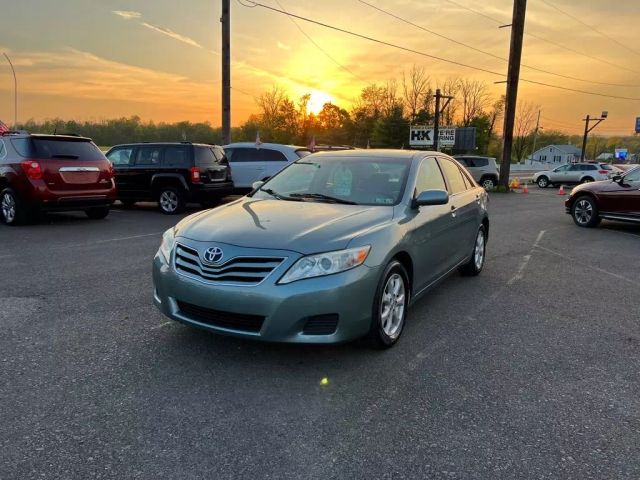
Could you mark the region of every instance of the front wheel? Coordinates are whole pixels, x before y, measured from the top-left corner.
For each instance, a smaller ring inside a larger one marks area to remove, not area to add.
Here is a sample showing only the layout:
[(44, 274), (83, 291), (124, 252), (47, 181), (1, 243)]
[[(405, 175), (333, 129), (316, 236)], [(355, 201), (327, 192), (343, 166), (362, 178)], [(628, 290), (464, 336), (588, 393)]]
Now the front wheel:
[(372, 312), (372, 323), (368, 338), (374, 348), (384, 349), (393, 346), (398, 340), (404, 328), (410, 294), (408, 276), (406, 270), (399, 261), (392, 260), (386, 268), (382, 276), (375, 295)]
[(181, 191), (174, 187), (164, 187), (160, 192), (158, 201), (161, 212), (168, 215), (180, 213), (184, 208), (184, 197), (181, 192)]
[(598, 209), (595, 201), (592, 197), (584, 195), (585, 196), (577, 197), (572, 206), (571, 212), (574, 222), (581, 227), (591, 228), (597, 226), (601, 220), (598, 214)]
[(109, 207), (94, 207), (89, 209), (85, 210), (87, 217), (94, 220), (98, 220), (106, 218), (108, 215), (110, 210)]
[(546, 188), (548, 187), (550, 183), (548, 178), (544, 176), (542, 176), (538, 178), (537, 183), (540, 189), (541, 188)]
[(481, 225), (476, 236), (475, 242), (470, 260), (459, 268), (460, 274), (467, 276), (476, 276), (480, 274), (484, 266), (486, 255), (486, 230), (484, 225)]

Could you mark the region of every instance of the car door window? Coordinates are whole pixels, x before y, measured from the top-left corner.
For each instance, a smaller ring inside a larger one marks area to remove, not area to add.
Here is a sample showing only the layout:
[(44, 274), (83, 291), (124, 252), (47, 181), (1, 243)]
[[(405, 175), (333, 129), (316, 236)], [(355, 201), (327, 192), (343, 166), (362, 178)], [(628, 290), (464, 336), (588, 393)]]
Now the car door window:
[(459, 167), (454, 163), (448, 159), (440, 158), (439, 161), (440, 165), (446, 176), (449, 188), (448, 192), (452, 195), (465, 191), (467, 189), (463, 175)]
[(419, 194), (427, 190), (447, 190), (445, 182), (441, 171), (435, 159), (436, 158), (425, 158), (422, 162), (419, 169), (416, 180), (416, 194)]
[(458, 162), (467, 167), (472, 167), (474, 166), (473, 159), (467, 158), (456, 158)]
[(570, 167), (570, 165), (564, 165), (560, 167), (559, 167), (554, 170), (554, 172), (563, 172), (567, 171)]
[(474, 161), (474, 166), (477, 167), (484, 167), (488, 166), (488, 159), (484, 158), (475, 158)]
[(624, 178), (625, 183), (632, 182), (640, 182), (640, 168), (639, 168), (635, 170), (626, 175)]
[(0, 160), (3, 160), (7, 155), (7, 150), (3, 140), (0, 139)]
[(227, 156), (231, 162), (253, 162), (260, 161), (258, 154), (260, 150), (253, 148), (236, 148), (227, 150)]
[(273, 162), (287, 162), (287, 159), (283, 153), (275, 150), (267, 149), (259, 149), (260, 155), (259, 154), (260, 161)]
[(163, 166), (170, 167), (187, 167), (189, 162), (189, 158), (187, 148), (187, 146), (167, 146), (164, 150), (164, 157), (162, 162)]
[(123, 148), (119, 149), (116, 149), (110, 152), (107, 157), (114, 166), (119, 167), (129, 166), (130, 164), (133, 151), (133, 148)]
[(160, 160), (161, 147), (140, 147), (136, 155), (135, 162), (135, 166), (151, 166), (159, 164)]

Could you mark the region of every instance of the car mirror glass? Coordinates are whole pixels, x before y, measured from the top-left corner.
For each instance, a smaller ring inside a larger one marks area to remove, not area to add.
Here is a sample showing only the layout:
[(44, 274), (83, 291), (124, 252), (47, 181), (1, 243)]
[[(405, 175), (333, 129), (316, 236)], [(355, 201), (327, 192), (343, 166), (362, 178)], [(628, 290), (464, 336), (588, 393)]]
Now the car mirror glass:
[(449, 200), (449, 195), (447, 191), (443, 190), (427, 190), (422, 192), (416, 197), (415, 202), (416, 206), (422, 206), (443, 205), (447, 204)]
[(622, 179), (622, 175), (618, 174), (617, 174), (612, 177), (613, 182), (620, 183)]

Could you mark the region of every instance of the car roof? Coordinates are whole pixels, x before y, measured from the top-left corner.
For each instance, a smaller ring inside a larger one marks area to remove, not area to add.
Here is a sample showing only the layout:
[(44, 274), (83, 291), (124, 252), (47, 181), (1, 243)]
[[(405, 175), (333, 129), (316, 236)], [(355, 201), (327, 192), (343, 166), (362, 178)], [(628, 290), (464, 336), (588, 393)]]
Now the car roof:
[(89, 142), (93, 140), (91, 138), (78, 135), (64, 134), (32, 134), (28, 132), (20, 131), (22, 132), (7, 132), (1, 136), (11, 138), (33, 138), (47, 140), (57, 140), (80, 141), (84, 141)]
[(255, 142), (236, 142), (230, 144), (224, 145), (223, 149), (224, 148), (236, 148), (240, 147), (242, 148), (267, 148), (280, 151), (299, 150), (309, 150), (308, 147), (292, 145), (281, 144), (273, 143), (261, 143), (258, 147)]
[(358, 149), (358, 150), (324, 151), (314, 153), (313, 156), (322, 157), (356, 158), (366, 158), (373, 159), (377, 158), (382, 159), (397, 158), (412, 159), (418, 156), (422, 157), (429, 154), (438, 155), (438, 154), (442, 155), (441, 152), (426, 151), (418, 150), (386, 149)]
[(208, 147), (221, 147), (220, 145), (200, 143), (184, 142), (136, 142), (132, 143), (117, 144), (110, 148), (123, 147), (146, 146), (169, 146), (190, 145)]

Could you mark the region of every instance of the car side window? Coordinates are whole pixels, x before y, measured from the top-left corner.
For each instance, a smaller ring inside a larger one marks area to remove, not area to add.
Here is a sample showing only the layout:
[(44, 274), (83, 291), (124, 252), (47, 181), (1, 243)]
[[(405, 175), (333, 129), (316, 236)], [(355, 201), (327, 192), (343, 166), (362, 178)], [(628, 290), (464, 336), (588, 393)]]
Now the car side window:
[(172, 167), (184, 167), (188, 166), (189, 161), (187, 146), (167, 146), (164, 150), (164, 157), (162, 162), (163, 166)]
[(142, 165), (158, 165), (160, 158), (161, 147), (157, 147), (145, 146), (138, 149), (135, 161), (135, 166)]
[(463, 175), (460, 169), (456, 164), (449, 160), (444, 158), (439, 158), (439, 162), (446, 177), (448, 182), (449, 188), (449, 193), (452, 195), (465, 191), (467, 189)]
[(281, 152), (275, 150), (267, 149), (260, 149), (260, 153), (259, 157), (261, 161), (274, 162), (287, 162), (286, 156)]
[(584, 170), (582, 165), (571, 165), (568, 170), (571, 171), (579, 171)]
[(458, 162), (467, 167), (473, 167), (474, 165), (473, 160), (470, 158), (456, 158)]
[(474, 161), (474, 166), (477, 167), (486, 167), (488, 164), (488, 160), (485, 158), (475, 158)]
[(568, 165), (564, 165), (560, 167), (559, 167), (554, 170), (554, 172), (561, 172), (566, 171), (568, 170), (570, 166)]
[(15, 139), (10, 139), (11, 143), (18, 154), (22, 157), (28, 157), (32, 150), (32, 146), (30, 141), (26, 138), (19, 138)]
[(131, 157), (133, 152), (133, 148), (123, 148), (119, 149), (116, 149), (110, 152), (107, 157), (114, 166), (129, 166), (131, 161)]
[(627, 182), (639, 182), (640, 180), (640, 168), (639, 168), (632, 172), (631, 172), (624, 177), (624, 181)]
[(0, 141), (0, 160), (3, 160), (7, 155), (7, 150), (3, 140), (1, 138)]
[(435, 158), (429, 157), (423, 160), (419, 168), (416, 180), (416, 193), (418, 194), (427, 190), (447, 190), (445, 182), (441, 171)]
[(228, 149), (227, 153), (229, 160), (233, 162), (252, 162), (259, 161), (258, 154), (259, 150), (255, 148), (236, 148), (232, 149)]

